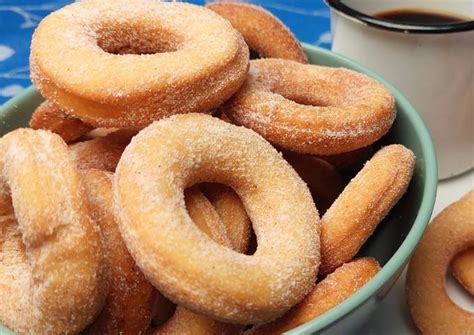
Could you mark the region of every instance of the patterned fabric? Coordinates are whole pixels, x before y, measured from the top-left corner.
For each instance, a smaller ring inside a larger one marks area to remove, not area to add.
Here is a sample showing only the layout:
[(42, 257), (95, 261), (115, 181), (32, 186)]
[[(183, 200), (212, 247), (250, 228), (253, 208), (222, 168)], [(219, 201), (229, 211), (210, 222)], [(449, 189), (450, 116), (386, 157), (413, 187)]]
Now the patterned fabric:
[[(51, 12), (73, 1), (61, 0), (0, 0), (0, 105), (30, 85), (28, 61), (31, 36), (35, 28), (42, 18)], [(299, 39), (305, 42), (326, 47), (330, 46), (331, 36), (329, 30), (329, 11), (322, 0), (254, 0), (250, 2), (262, 5), (272, 12), (288, 25)], [(196, 4), (203, 4), (205, 0), (189, 0)]]

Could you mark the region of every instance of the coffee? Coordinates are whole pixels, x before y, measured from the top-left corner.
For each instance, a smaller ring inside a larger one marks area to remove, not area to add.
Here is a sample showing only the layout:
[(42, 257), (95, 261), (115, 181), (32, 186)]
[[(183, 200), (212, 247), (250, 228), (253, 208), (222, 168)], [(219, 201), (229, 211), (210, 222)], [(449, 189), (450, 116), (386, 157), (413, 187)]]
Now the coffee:
[(464, 17), (452, 15), (452, 14), (437, 12), (431, 12), (427, 10), (419, 9), (411, 9), (398, 9), (381, 12), (374, 15), (375, 17), (396, 23), (407, 24), (425, 24), (430, 25), (443, 24), (456, 23), (463, 22), (470, 19)]

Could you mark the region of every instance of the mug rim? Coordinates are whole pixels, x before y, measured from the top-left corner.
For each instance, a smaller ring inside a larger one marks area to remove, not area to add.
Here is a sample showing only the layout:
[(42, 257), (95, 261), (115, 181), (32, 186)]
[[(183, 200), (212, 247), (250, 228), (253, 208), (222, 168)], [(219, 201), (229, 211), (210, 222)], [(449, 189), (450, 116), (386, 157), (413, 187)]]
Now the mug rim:
[(354, 9), (345, 4), (340, 0), (324, 0), (330, 8), (339, 14), (353, 21), (370, 26), (375, 28), (397, 32), (407, 33), (428, 34), (439, 34), (461, 32), (470, 31), (474, 30), (474, 20), (453, 23), (433, 24), (411, 24), (399, 23), (379, 18), (365, 14)]

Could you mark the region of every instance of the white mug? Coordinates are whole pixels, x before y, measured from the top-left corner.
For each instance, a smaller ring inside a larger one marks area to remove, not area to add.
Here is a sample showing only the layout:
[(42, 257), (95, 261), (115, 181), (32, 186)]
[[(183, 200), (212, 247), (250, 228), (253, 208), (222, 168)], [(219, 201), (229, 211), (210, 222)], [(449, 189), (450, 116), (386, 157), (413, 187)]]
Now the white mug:
[[(333, 36), (332, 50), (355, 60), (376, 72), (392, 83), (410, 100), (426, 122), (434, 141), (437, 153), (440, 179), (448, 178), (470, 170), (474, 165), (474, 20), (474, 0), (447, 0), (443, 1), (429, 0), (325, 0), (331, 8), (331, 28)], [(399, 24), (374, 17), (374, 14), (398, 9), (415, 9), (431, 12), (443, 13), (465, 18), (463, 22), (430, 25), (424, 24)]]

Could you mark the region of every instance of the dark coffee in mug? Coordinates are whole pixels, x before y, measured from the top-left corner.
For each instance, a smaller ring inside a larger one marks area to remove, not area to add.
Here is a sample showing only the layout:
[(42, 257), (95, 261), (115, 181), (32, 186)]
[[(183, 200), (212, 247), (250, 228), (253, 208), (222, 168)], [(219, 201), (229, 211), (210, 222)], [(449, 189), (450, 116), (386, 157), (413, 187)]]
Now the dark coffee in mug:
[(431, 12), (427, 10), (417, 9), (395, 9), (374, 14), (375, 17), (396, 23), (405, 24), (427, 24), (431, 25), (442, 24), (456, 23), (465, 21), (470, 19), (458, 16), (455, 16), (451, 14), (439, 12)]

